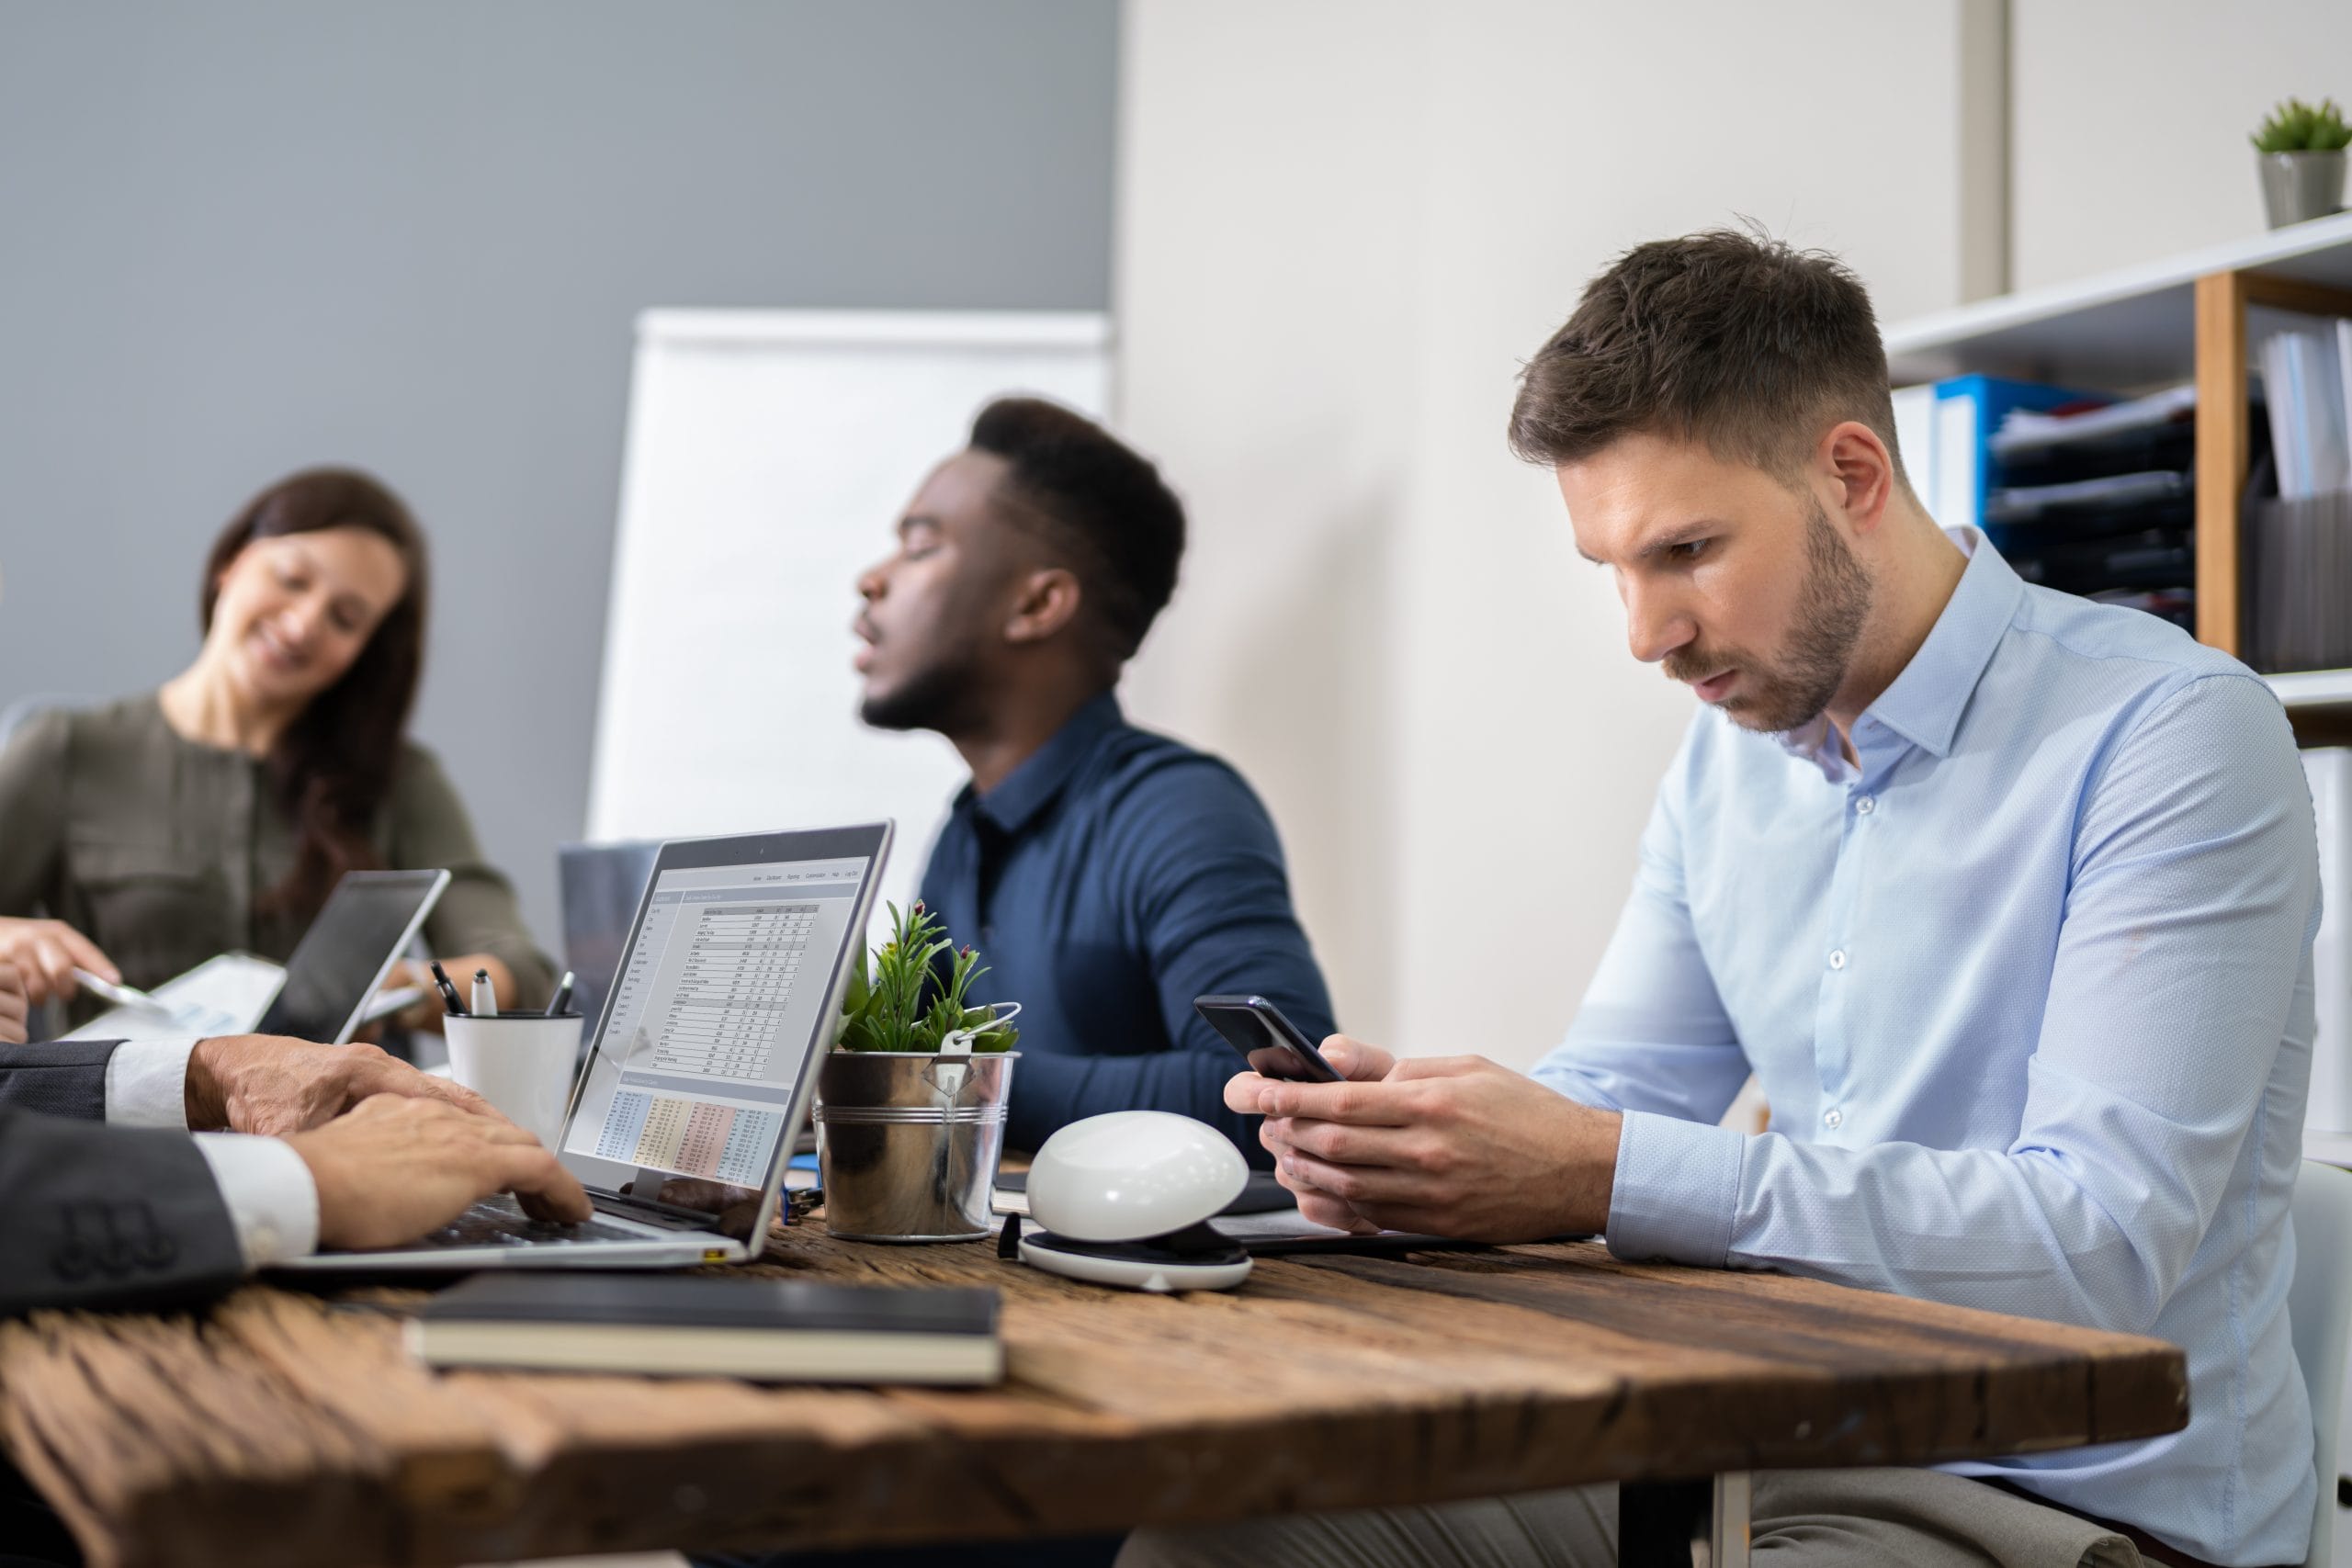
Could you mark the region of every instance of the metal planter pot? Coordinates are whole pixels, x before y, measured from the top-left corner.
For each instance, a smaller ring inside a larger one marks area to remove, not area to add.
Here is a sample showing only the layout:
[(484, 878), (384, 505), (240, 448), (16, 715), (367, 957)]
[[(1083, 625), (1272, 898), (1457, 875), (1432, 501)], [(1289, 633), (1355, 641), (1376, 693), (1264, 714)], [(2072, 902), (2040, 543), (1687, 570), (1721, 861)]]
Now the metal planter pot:
[(910, 1242), (978, 1239), (990, 1234), (992, 1185), (1002, 1146), (1007, 1092), (1017, 1052), (943, 1055), (834, 1051), (821, 1066), (815, 1119), (820, 1130), (820, 1154), (827, 1228), (832, 1235), (863, 1240)]
[(2296, 152), (2256, 154), (2268, 227), (2275, 229), (2338, 212), (2342, 207), (2346, 185), (2346, 155), (2343, 150), (2325, 152)]

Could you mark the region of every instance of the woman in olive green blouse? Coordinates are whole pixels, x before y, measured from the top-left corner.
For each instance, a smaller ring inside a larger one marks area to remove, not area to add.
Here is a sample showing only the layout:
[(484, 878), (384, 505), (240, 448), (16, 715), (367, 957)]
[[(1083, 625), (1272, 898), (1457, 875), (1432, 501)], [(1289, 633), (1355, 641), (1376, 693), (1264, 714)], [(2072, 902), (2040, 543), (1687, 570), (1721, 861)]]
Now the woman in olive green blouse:
[(453, 877), (424, 929), (427, 942), (455, 975), (488, 970), (503, 1008), (544, 1002), (550, 969), (524, 928), (511, 886), (483, 860), (463, 807), (433, 755), (403, 737), (421, 667), (427, 595), (427, 558), (422, 533), (399, 498), (364, 473), (314, 468), (266, 490), (218, 537), (201, 591), (206, 639), (193, 665), (156, 691), (90, 711), (50, 711), (26, 724), (0, 754), (0, 960), (16, 964), (35, 1000), (74, 997), (74, 966), (150, 987), (223, 951), (243, 950), (283, 961), (344, 871), (363, 867), (447, 868)]

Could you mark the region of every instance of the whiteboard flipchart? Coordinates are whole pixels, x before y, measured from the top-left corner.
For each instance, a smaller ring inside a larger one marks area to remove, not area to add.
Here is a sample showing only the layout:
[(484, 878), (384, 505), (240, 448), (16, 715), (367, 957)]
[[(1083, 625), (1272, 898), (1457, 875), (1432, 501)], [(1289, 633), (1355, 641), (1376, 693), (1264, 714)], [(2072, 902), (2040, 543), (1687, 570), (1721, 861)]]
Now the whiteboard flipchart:
[(883, 895), (902, 903), (912, 897), (930, 843), (965, 770), (938, 736), (874, 732), (858, 720), (859, 683), (852, 667), (857, 574), (892, 549), (894, 525), (931, 467), (963, 446), (978, 408), (1004, 392), (1037, 392), (1101, 419), (1111, 392), (1110, 322), (1101, 314), (652, 310), (639, 323), (587, 826), (591, 840), (697, 836), (896, 818), (900, 827)]

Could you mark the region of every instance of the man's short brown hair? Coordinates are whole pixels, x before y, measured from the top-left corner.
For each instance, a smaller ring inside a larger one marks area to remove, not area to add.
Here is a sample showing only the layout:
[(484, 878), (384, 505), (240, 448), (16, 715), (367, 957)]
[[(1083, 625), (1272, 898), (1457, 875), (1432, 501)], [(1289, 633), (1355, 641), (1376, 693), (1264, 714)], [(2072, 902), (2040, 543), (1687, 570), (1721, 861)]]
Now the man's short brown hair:
[(1643, 433), (1701, 442), (1721, 459), (1747, 462), (1790, 481), (1827, 427), (1845, 419), (1865, 423), (1894, 452), (1896, 441), (1883, 348), (1869, 296), (1859, 279), (1835, 257), (1733, 230), (1717, 230), (1635, 246), (1588, 286), (1575, 311), (1523, 368), (1509, 427), (1511, 450), (1523, 460), (1555, 468), (1590, 457), (1625, 435)]

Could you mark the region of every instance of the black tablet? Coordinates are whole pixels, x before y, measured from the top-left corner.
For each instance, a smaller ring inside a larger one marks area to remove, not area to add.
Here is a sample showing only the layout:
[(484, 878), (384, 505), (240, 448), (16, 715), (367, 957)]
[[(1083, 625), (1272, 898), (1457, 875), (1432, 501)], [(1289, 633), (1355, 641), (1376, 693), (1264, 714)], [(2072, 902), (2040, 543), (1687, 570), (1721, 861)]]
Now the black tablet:
[(342, 877), (288, 961), (286, 980), (257, 1026), (257, 1032), (338, 1044), (347, 1043), (360, 1027), (368, 1004), (392, 966), (417, 934), (451, 877), (447, 870), (350, 872)]

